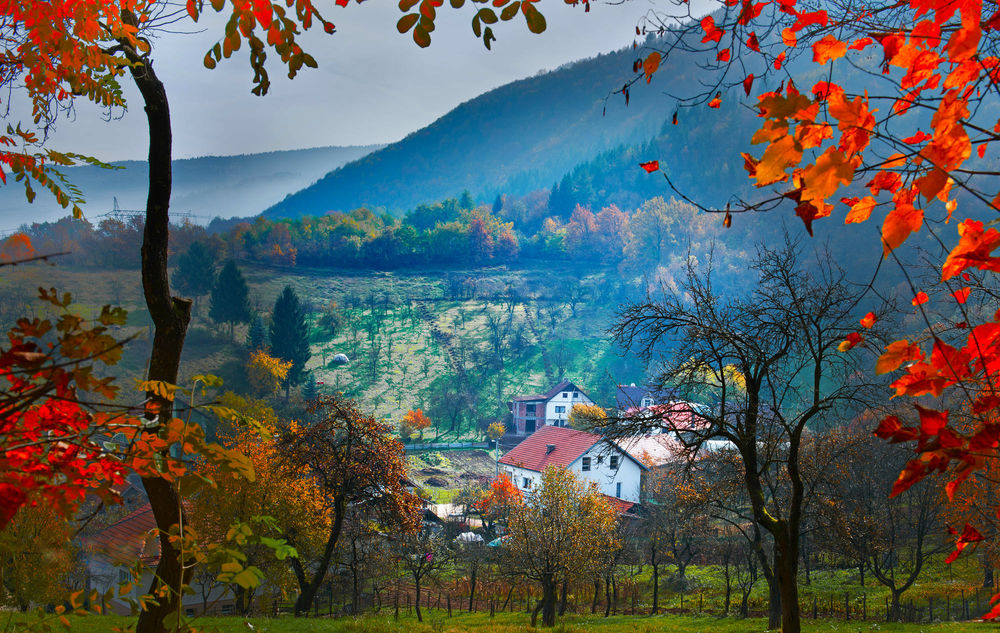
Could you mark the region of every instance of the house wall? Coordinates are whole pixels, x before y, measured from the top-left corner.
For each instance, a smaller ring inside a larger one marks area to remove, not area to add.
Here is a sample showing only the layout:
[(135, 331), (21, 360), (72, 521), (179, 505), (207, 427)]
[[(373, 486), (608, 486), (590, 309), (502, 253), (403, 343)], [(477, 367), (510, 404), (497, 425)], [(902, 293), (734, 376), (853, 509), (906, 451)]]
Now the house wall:
[[(512, 421), (516, 435), (526, 435), (531, 434), (526, 430), (528, 420), (535, 419), (535, 430), (545, 425), (545, 406), (544, 401), (527, 402), (522, 401), (520, 402), (514, 402), (512, 408)], [(535, 404), (535, 413), (528, 413), (527, 409), (529, 404)]]
[[(505, 473), (519, 490), (525, 492), (538, 486), (541, 481), (541, 473), (516, 466), (505, 465), (501, 465), (501, 472)], [(529, 485), (525, 487), (525, 480), (528, 480)]]
[[(642, 470), (638, 464), (627, 456), (621, 449), (603, 444), (598, 444), (579, 457), (568, 468), (584, 480), (594, 482), (603, 494), (636, 503), (640, 501), (642, 478)], [(583, 471), (584, 458), (590, 458), (590, 471)], [(611, 468), (611, 456), (617, 456), (617, 468)]]
[(588, 398), (583, 392), (576, 390), (570, 390), (557, 393), (545, 403), (545, 418), (547, 424), (564, 427), (568, 425), (569, 414), (575, 404), (593, 405), (593, 401)]

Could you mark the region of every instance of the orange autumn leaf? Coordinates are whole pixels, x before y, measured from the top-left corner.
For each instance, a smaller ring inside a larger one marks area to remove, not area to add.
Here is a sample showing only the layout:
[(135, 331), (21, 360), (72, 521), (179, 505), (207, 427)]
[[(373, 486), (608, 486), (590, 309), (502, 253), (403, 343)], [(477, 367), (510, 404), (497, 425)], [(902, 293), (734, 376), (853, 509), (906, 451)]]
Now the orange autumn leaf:
[(929, 299), (928, 295), (923, 291), (919, 291), (911, 301), (912, 306), (918, 306), (926, 303)]
[(825, 64), (826, 62), (840, 58), (846, 55), (847, 47), (846, 43), (839, 40), (832, 35), (828, 35), (813, 44), (813, 61), (821, 65)]
[(887, 255), (902, 244), (913, 232), (919, 231), (922, 225), (924, 214), (922, 209), (915, 208), (912, 204), (906, 203), (901, 204), (897, 203), (885, 218), (882, 229), (882, 237), (884, 254)]
[(952, 293), (952, 297), (956, 300), (957, 303), (962, 304), (966, 303), (972, 288), (964, 287)]
[(971, 267), (1000, 273), (1000, 258), (992, 256), (992, 252), (1000, 246), (1000, 231), (994, 228), (984, 229), (983, 223), (972, 219), (967, 219), (958, 225), (959, 242), (951, 251), (942, 267), (942, 281), (945, 281)]
[(842, 201), (850, 205), (850, 210), (845, 219), (845, 223), (860, 223), (868, 220), (876, 204), (876, 200), (871, 196), (866, 196), (862, 198), (845, 199)]
[(652, 75), (658, 70), (661, 60), (661, 53), (653, 51), (643, 62), (643, 71), (644, 71), (647, 83), (651, 83)]
[(873, 326), (876, 321), (876, 315), (872, 312), (868, 312), (860, 321), (860, 325), (865, 328), (869, 330)]
[(718, 92), (712, 100), (707, 104), (711, 108), (721, 108), (721, 92)]
[(896, 370), (905, 362), (913, 360), (917, 360), (922, 357), (922, 353), (917, 345), (912, 345), (904, 339), (893, 342), (886, 347), (885, 351), (879, 358), (876, 363), (876, 374), (881, 375)]

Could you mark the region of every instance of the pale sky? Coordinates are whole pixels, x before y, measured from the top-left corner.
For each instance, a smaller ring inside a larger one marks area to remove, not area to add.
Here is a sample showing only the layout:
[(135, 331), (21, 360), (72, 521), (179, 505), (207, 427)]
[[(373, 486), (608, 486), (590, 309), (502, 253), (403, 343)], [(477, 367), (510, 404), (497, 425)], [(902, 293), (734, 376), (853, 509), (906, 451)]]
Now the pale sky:
[[(419, 49), (408, 34), (400, 35), (394, 26), (401, 14), (395, 2), (368, 2), (341, 8), (322, 1), (324, 15), (338, 26), (333, 36), (314, 28), (303, 40), (303, 47), (319, 62), (319, 69), (305, 69), (293, 80), (289, 80), (279, 64), (268, 62), (272, 85), (267, 97), (251, 96), (247, 46), (211, 71), (202, 66), (203, 56), (221, 32), (222, 20), (209, 9), (196, 28), (207, 28), (203, 33), (165, 35), (154, 43), (154, 64), (168, 91), (173, 120), (175, 158), (248, 153), (332, 145), (356, 145), (393, 142), (437, 119), (459, 104), (497, 86), (586, 57), (632, 45), (636, 22), (652, 5), (649, 0), (631, 0), (621, 5), (592, 4), (591, 12), (554, 2), (541, 4), (549, 28), (542, 36), (529, 33), (521, 18), (497, 25), (497, 38), (488, 52), (471, 31), (472, 2), (462, 9), (440, 8), (431, 48)], [(50, 141), (53, 148), (84, 153), (106, 160), (143, 159), (146, 154), (146, 128), (140, 100), (130, 81), (125, 82), (131, 109), (121, 120), (104, 121), (99, 110), (80, 102), (73, 121), (62, 120)], [(594, 90), (604, 95), (609, 86), (601, 85)], [(622, 68), (623, 80), (632, 68)]]

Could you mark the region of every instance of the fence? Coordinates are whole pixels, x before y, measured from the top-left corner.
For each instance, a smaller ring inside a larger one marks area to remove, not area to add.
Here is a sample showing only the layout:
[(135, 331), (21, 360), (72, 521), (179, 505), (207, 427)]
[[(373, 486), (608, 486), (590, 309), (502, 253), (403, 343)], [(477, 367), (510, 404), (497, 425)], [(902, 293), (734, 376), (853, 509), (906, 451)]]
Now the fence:
[[(540, 598), (531, 586), (484, 582), (479, 584), (475, 597), (470, 600), (468, 585), (461, 582), (450, 585), (435, 584), (421, 589), (420, 605), (423, 610), (436, 610), (438, 614), (468, 611), (489, 613), (506, 612), (529, 613)], [(416, 592), (413, 584), (393, 583), (373, 591), (365, 591), (355, 599), (349, 592), (328, 589), (318, 594), (311, 611), (312, 616), (350, 615), (363, 612), (392, 612), (395, 616), (412, 614), (416, 605)], [(582, 583), (572, 589), (559, 609), (571, 614), (591, 613), (614, 615), (651, 615), (651, 596), (644, 586), (622, 583), (611, 591)], [(978, 619), (989, 610), (990, 589), (977, 590), (927, 598), (919, 603), (904, 597), (899, 606), (899, 619), (904, 622), (965, 621)], [(802, 619), (860, 621), (887, 621), (891, 607), (888, 597), (874, 605), (867, 593), (838, 592), (811, 596), (800, 603)], [(736, 595), (726, 614), (718, 597), (706, 596), (704, 592), (662, 595), (657, 613), (679, 615), (708, 615), (736, 617), (740, 611)], [(266, 605), (263, 610), (275, 616), (293, 613), (293, 604), (274, 602)], [(747, 613), (752, 617), (767, 617), (767, 605), (765, 600), (751, 599)]]

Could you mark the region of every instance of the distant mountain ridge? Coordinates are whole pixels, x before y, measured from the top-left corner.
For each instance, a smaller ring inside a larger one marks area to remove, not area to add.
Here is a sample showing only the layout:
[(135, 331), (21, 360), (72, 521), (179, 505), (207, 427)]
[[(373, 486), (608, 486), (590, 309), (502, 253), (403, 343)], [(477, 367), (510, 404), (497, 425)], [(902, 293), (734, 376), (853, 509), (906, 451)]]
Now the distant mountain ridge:
[[(231, 156), (212, 156), (174, 160), (173, 165), (173, 190), (171, 210), (176, 213), (190, 212), (200, 224), (214, 217), (254, 216), (292, 191), (308, 186), (331, 170), (379, 149), (381, 145), (368, 146), (324, 147)], [(87, 202), (83, 207), (86, 217), (92, 220), (113, 209), (115, 198), (122, 209), (144, 209), (148, 184), (145, 161), (120, 161), (112, 164), (122, 168), (112, 170), (86, 166), (65, 169), (65, 173), (70, 182), (81, 190)], [(21, 183), (12, 182), (0, 188), (0, 229), (15, 228), (26, 222), (52, 221), (69, 214), (46, 192), (40, 190), (34, 203), (27, 203)]]
[[(660, 94), (664, 82), (633, 87), (629, 106), (621, 95), (606, 96), (630, 77), (632, 63), (640, 54), (630, 48), (569, 64), (552, 71), (506, 84), (462, 104), (429, 125), (396, 142), (329, 173), (313, 185), (292, 194), (262, 214), (271, 218), (319, 215), (332, 211), (349, 211), (362, 206), (386, 209), (397, 216), (421, 203), (457, 196), (466, 189), (480, 200), (491, 200), (498, 192), (519, 195), (550, 186), (582, 161), (625, 143), (643, 143), (656, 134), (670, 115)], [(657, 75), (687, 81), (692, 66), (679, 57), (675, 67)]]

